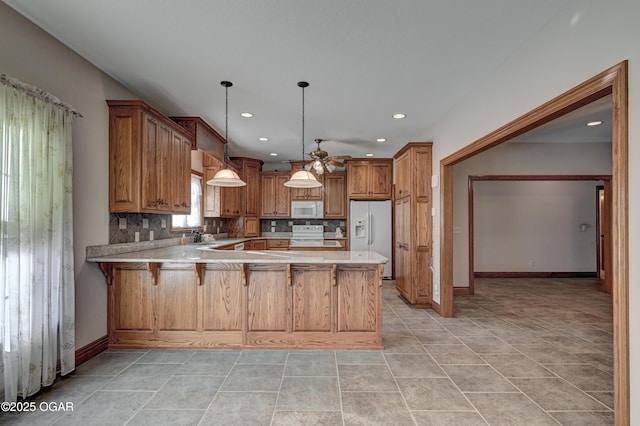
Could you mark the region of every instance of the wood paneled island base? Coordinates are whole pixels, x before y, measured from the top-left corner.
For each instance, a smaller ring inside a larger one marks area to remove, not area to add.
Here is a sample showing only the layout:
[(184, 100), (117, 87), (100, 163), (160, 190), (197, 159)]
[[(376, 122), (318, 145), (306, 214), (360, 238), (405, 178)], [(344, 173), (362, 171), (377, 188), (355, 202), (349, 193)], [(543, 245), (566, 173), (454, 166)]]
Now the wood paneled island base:
[(321, 263), (282, 263), (283, 259), (270, 263), (229, 263), (229, 259), (222, 263), (208, 262), (99, 262), (108, 282), (108, 331), (110, 348), (258, 348), (289, 349), (295, 348), (360, 349), (382, 349), (382, 279), (383, 263), (327, 263), (327, 258)]

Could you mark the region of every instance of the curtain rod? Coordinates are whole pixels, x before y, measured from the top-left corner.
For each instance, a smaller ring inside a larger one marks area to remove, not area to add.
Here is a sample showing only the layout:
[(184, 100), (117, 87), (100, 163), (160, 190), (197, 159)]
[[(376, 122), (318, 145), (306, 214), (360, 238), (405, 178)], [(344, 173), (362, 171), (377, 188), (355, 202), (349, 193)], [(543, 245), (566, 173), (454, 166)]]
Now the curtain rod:
[(33, 97), (55, 105), (65, 109), (77, 117), (84, 117), (71, 105), (62, 101), (52, 94), (33, 86), (24, 83), (17, 79), (10, 77), (3, 73), (0, 77), (0, 83), (23, 92)]

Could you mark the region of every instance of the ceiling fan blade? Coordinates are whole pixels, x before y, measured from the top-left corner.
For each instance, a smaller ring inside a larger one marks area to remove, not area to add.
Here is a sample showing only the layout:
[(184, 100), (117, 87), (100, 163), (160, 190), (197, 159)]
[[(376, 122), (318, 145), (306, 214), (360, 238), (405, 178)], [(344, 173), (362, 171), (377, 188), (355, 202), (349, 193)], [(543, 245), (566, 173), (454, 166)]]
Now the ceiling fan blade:
[(342, 162), (337, 161), (333, 160), (331, 160), (326, 164), (331, 165), (337, 167), (345, 167), (344, 163)]
[(352, 156), (348, 155), (343, 155), (339, 156), (331, 156), (330, 158), (334, 160), (343, 159), (341, 160), (348, 159), (352, 159)]

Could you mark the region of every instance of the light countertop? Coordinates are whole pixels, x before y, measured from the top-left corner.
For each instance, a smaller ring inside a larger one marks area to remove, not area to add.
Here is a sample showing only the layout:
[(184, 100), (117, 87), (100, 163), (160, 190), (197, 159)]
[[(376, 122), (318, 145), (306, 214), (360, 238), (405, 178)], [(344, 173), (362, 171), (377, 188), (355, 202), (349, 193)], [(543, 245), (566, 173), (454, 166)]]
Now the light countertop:
[[(284, 264), (380, 264), (388, 263), (388, 259), (373, 251), (301, 251), (289, 250), (285, 251), (271, 250), (266, 251), (254, 250), (218, 250), (210, 244), (203, 244), (195, 245), (177, 245), (116, 254), (98, 254), (92, 257), (86, 257), (88, 262), (134, 262), (157, 263), (167, 262), (180, 263), (261, 263)], [(233, 243), (233, 240), (225, 240), (224, 245)], [(246, 239), (238, 239), (238, 241), (246, 241)]]

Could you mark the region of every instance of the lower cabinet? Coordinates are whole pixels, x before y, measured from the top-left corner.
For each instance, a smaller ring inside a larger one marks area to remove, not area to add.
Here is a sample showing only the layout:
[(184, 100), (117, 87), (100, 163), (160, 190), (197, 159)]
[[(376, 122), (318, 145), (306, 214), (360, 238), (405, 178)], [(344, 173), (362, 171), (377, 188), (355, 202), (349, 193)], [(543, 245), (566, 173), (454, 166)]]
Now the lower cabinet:
[(220, 264), (208, 263), (196, 264), (174, 263), (102, 263), (101, 267), (107, 277), (109, 297), (108, 309), (109, 321), (109, 347), (162, 348), (253, 347), (288, 348), (305, 347), (358, 349), (382, 348), (382, 265), (284, 264)]

